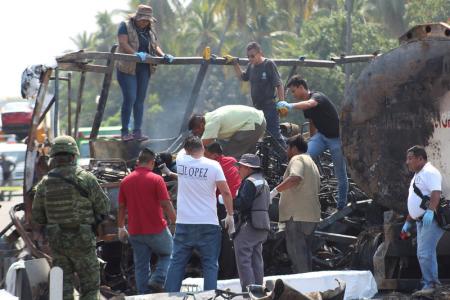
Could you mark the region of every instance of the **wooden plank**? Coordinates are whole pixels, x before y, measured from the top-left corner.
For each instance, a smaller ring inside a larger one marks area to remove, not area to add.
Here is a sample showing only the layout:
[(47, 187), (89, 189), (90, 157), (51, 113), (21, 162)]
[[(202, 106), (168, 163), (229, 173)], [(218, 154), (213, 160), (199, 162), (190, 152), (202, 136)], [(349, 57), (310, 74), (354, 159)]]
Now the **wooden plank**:
[(37, 131), (37, 128), (40, 123), (40, 113), (44, 102), (51, 73), (54, 69), (48, 68), (45, 72), (42, 78), (41, 84), (36, 98), (32, 120), (31, 125), (28, 136), (27, 149), (25, 160), (25, 164), (24, 189), (24, 197), (31, 189), (33, 184), (35, 161), (35, 143)]
[[(113, 57), (107, 61), (108, 72), (105, 74), (101, 92), (97, 109), (93, 124), (91, 131), (90, 139), (96, 139), (98, 135), (99, 130), (102, 120), (108, 96), (113, 74), (115, 62), (114, 57)], [(111, 53), (115, 52), (117, 48), (117, 45), (114, 45), (111, 49)]]
[(60, 70), (67, 71), (87, 72), (104, 73), (108, 73), (109, 71), (108, 67), (100, 65), (88, 64), (83, 64), (71, 62), (66, 62), (68, 63), (58, 63), (58, 67)]
[(40, 122), (40, 113), (45, 97), (50, 77), (53, 70), (54, 69), (48, 68), (44, 73), (42, 77), (41, 84), (38, 91), (33, 112), (31, 124), (28, 135), (27, 146), (25, 157), (24, 175), (23, 186), (23, 196), (25, 208), (25, 222), (31, 224), (31, 216), (32, 200), (28, 192), (32, 189), (34, 181), (35, 168), (36, 154), (37, 151), (35, 143), (37, 133), (37, 129)]

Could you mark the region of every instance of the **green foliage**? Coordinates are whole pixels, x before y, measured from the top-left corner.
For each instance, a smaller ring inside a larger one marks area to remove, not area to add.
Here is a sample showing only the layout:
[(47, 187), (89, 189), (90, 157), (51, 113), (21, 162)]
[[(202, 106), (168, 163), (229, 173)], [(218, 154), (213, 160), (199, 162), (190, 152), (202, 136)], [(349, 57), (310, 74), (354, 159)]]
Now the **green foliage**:
[[(128, 13), (134, 13), (138, 4), (150, 4), (153, 8), (159, 40), (163, 51), (178, 56), (199, 56), (207, 45), (218, 55), (229, 53), (236, 56), (245, 57), (245, 46), (254, 39), (262, 45), (265, 56), (271, 58), (297, 58), (301, 56), (311, 59), (327, 59), (345, 52), (345, 33), (346, 19), (345, 0), (193, 0), (189, 1), (171, 0), (130, 0)], [(352, 54), (369, 54), (375, 51), (385, 52), (397, 46), (397, 38), (410, 26), (426, 22), (446, 21), (450, 13), (450, 1), (446, 0), (353, 0), (352, 19)], [(200, 66), (160, 66), (150, 80), (149, 95), (145, 102), (144, 131), (152, 137), (159, 138), (174, 136), (178, 133), (188, 100)], [(225, 104), (250, 104), (248, 84), (242, 83), (237, 79), (231, 66), (210, 66), (195, 107), (196, 112), (211, 110)], [(338, 105), (344, 100), (344, 77), (343, 67), (338, 66), (332, 69), (299, 68), (297, 72), (306, 77), (312, 89), (324, 92)], [(90, 34), (83, 32), (72, 39), (77, 50), (81, 48), (98, 51), (108, 51), (116, 41), (117, 25), (111, 21), (112, 13), (100, 12), (97, 16), (98, 31)], [(100, 93), (103, 79), (103, 75), (88, 73), (83, 98), (81, 126), (91, 126), (96, 110), (96, 99)], [(116, 80), (113, 80), (104, 115), (104, 125), (120, 125), (120, 111), (122, 96)], [(360, 63), (351, 65), (352, 74), (351, 80), (355, 79), (366, 64)], [(79, 78), (78, 73), (74, 77), (72, 98), (75, 99)], [(302, 121), (302, 113), (295, 113), (286, 120), (297, 122)], [(291, 68), (280, 68), (283, 80), (287, 79)], [(61, 83), (61, 99), (65, 99), (65, 85)], [(65, 117), (63, 110), (60, 114)]]
[(425, 1), (417, 0), (409, 0), (406, 6), (406, 18), (410, 26), (426, 23), (445, 22), (449, 22), (450, 14), (450, 1), (446, 0), (429, 0)]

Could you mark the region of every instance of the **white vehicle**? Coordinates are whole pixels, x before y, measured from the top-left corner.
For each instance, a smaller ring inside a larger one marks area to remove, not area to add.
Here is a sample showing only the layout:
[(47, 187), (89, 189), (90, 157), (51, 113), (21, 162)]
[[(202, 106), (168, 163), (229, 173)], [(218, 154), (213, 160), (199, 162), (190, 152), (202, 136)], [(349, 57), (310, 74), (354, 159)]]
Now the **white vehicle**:
[[(20, 143), (0, 143), (0, 155), (5, 155), (6, 159), (8, 159), (15, 163), (15, 168), (12, 174), (12, 186), (22, 186), (24, 175), (25, 158), (26, 148), (26, 144)], [(3, 172), (0, 172), (0, 177), (2, 183), (3, 180)]]

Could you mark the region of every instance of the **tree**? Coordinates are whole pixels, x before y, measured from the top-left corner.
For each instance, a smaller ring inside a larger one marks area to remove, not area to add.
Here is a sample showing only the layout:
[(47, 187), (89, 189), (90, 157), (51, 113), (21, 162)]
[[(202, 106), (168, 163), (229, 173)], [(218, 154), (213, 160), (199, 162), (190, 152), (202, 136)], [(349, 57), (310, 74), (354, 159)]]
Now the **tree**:
[[(163, 50), (177, 56), (199, 56), (205, 46), (211, 47), (213, 53), (220, 55), (227, 53), (243, 57), (248, 42), (255, 40), (261, 43), (266, 56), (270, 58), (296, 58), (303, 56), (312, 59), (328, 59), (332, 56), (343, 54), (345, 42), (345, 21), (344, 0), (193, 0), (189, 1), (173, 0), (131, 0), (128, 13), (134, 13), (138, 4), (149, 4), (153, 7), (160, 44)], [(445, 21), (450, 14), (450, 2), (446, 0), (354, 0), (354, 8), (352, 16), (352, 54), (370, 53), (380, 50), (384, 52), (397, 46), (396, 37), (411, 25), (427, 22)], [(146, 133), (153, 137), (166, 137), (178, 134), (180, 120), (184, 112), (199, 66), (165, 66), (158, 66), (158, 71), (152, 75), (149, 88), (149, 95), (145, 103), (146, 112), (144, 122)], [(241, 89), (231, 66), (211, 66), (201, 91), (196, 111), (210, 110), (226, 104), (248, 103), (249, 89)], [(338, 106), (343, 100), (344, 72), (339, 66), (332, 69), (300, 68), (299, 73), (305, 76), (312, 87), (325, 92)], [(116, 40), (117, 24), (112, 23), (110, 13), (98, 13), (99, 30), (93, 34), (81, 33), (72, 39), (79, 48), (108, 51)], [(86, 83), (83, 111), (84, 126), (91, 125), (96, 108), (95, 99), (101, 90), (102, 76), (89, 74)], [(104, 119), (110, 125), (120, 124), (120, 109), (122, 98), (117, 83), (113, 80)], [(366, 64), (352, 64), (352, 78), (356, 78)], [(284, 80), (289, 68), (280, 68)], [(300, 114), (290, 119), (298, 123)], [(167, 126), (169, 116), (171, 126)]]
[(438, 22), (449, 22), (450, 10), (450, 1), (446, 0), (429, 0), (425, 1), (415, 0), (410, 0), (406, 5), (406, 19), (408, 23), (409, 27), (420, 24)]
[(89, 34), (87, 31), (83, 31), (82, 33), (78, 34), (74, 37), (70, 38), (73, 43), (75, 44), (76, 48), (76, 49), (80, 49), (91, 50), (95, 49), (95, 43), (96, 37), (94, 33)]

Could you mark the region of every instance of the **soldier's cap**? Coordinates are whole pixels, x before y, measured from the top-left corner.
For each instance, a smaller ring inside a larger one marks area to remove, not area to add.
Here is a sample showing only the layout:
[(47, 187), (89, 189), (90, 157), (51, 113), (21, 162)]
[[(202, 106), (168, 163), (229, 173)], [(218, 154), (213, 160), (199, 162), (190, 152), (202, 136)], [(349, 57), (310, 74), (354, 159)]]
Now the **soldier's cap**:
[(240, 159), (236, 164), (237, 165), (243, 165), (252, 168), (261, 168), (261, 162), (259, 156), (252, 154), (247, 153), (247, 154), (242, 155)]

